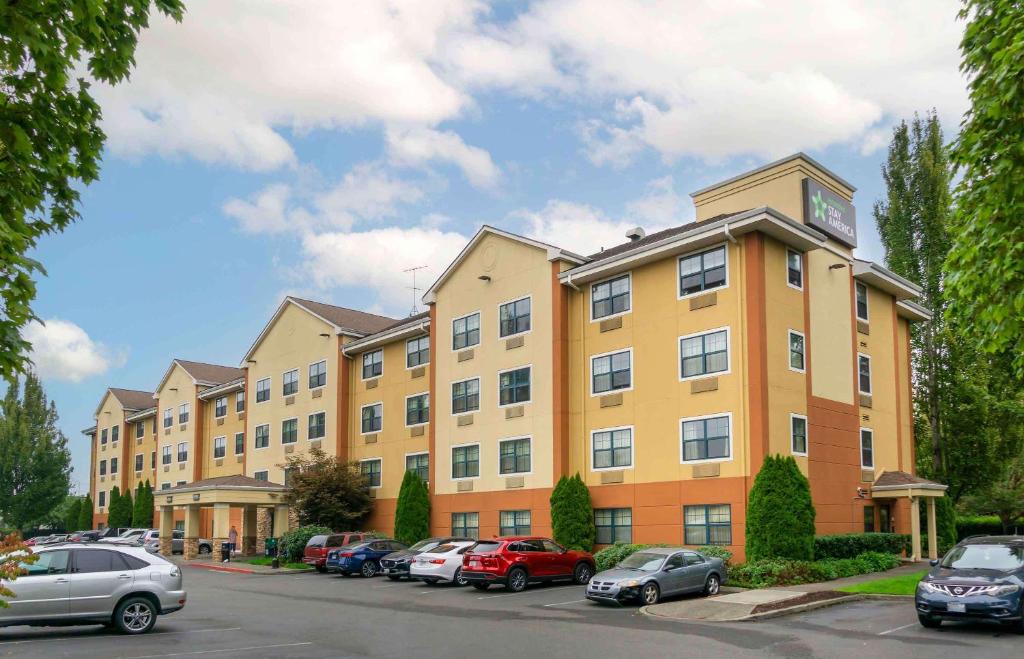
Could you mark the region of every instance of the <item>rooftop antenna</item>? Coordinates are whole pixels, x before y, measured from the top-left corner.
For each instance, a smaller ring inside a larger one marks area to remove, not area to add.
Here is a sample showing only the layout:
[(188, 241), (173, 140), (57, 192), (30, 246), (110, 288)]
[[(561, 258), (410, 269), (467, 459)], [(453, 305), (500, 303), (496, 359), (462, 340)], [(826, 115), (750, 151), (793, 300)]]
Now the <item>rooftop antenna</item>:
[(428, 268), (424, 265), (422, 266), (416, 266), (403, 270), (403, 272), (412, 274), (412, 286), (409, 287), (412, 293), (412, 306), (410, 316), (414, 315), (418, 313), (418, 308), (417, 301), (419, 297), (418, 293), (423, 289), (416, 286), (416, 275), (417, 271)]

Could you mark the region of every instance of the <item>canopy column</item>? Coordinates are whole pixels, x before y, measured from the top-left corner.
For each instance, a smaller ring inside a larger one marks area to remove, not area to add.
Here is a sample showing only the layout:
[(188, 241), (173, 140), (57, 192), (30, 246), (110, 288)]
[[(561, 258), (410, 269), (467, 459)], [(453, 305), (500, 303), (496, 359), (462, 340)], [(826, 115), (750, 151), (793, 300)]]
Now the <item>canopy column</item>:
[(183, 560), (193, 560), (198, 554), (198, 542), (200, 534), (200, 506), (197, 504), (189, 504), (185, 506), (185, 522), (183, 552)]
[(160, 506), (158, 528), (159, 536), (159, 550), (162, 555), (167, 556), (171, 556), (173, 547), (172, 540), (174, 525), (173, 517), (174, 515), (174, 510), (172, 506)]

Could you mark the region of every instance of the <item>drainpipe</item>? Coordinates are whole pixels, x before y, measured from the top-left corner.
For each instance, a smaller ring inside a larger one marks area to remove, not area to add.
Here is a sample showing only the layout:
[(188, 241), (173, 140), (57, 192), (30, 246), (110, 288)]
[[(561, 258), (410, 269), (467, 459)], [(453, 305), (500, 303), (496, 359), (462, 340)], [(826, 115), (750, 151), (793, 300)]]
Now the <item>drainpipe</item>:
[(570, 273), (567, 278), (566, 283), (566, 284), (574, 290), (578, 292), (580, 292), (580, 288), (572, 282), (572, 274)]
[(738, 241), (736, 239), (730, 232), (728, 223), (724, 223), (724, 233), (728, 240), (734, 244), (737, 244)]

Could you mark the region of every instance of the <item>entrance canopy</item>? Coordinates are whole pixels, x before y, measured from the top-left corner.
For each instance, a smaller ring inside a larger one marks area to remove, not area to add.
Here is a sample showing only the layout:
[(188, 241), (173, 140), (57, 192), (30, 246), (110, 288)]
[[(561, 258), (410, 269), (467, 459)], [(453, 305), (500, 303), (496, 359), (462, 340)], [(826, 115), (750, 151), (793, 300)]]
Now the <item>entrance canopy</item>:
[(929, 557), (933, 559), (938, 558), (938, 550), (935, 509), (935, 500), (944, 496), (948, 486), (900, 471), (882, 472), (871, 488), (872, 499), (890, 499), (909, 498), (911, 505), (911, 520), (912, 560), (921, 560), (920, 498), (927, 501), (927, 524)]
[(232, 505), (239, 505), (249, 504), (267, 506), (274, 506), (283, 503), (283, 494), (286, 490), (285, 486), (240, 475), (227, 476), (210, 478), (182, 485), (158, 492), (157, 504), (163, 506), (180, 506), (198, 503), (209, 505), (216, 503), (226, 503)]

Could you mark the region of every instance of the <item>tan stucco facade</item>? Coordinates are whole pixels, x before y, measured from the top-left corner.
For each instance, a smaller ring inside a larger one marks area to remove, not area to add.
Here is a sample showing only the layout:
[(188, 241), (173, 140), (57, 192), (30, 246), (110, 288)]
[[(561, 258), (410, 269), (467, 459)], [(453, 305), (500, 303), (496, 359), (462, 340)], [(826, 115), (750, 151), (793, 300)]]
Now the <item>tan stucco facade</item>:
[[(198, 395), (200, 388), (186, 370), (176, 363), (172, 363), (170, 370), (162, 385), (155, 393), (157, 397), (157, 417), (158, 421), (156, 486), (157, 490), (196, 480), (198, 455), (202, 448), (202, 418)], [(183, 420), (182, 416), (187, 408), (187, 420)], [(166, 456), (169, 449), (169, 462)]]

